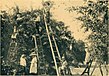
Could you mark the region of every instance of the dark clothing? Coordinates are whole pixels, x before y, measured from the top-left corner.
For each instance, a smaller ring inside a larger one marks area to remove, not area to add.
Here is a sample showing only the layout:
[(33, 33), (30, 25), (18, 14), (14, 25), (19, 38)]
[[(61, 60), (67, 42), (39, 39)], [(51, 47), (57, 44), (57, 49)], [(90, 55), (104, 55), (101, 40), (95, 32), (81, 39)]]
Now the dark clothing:
[(32, 73), (29, 75), (38, 75), (36, 73)]
[(27, 67), (21, 66), (21, 73), (27, 75), (28, 73)]

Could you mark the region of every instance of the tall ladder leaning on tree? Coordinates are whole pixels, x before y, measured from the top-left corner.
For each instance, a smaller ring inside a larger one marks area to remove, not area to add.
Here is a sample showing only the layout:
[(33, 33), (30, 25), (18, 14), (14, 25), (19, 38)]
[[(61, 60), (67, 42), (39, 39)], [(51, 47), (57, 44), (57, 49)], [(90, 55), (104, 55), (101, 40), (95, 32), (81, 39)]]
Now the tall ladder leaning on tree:
[[(45, 66), (45, 60), (44, 51), (42, 43), (42, 39), (41, 41), (42, 37), (44, 39), (45, 38), (49, 40), (51, 52), (52, 52), (53, 60), (53, 61), (55, 65), (57, 76), (59, 76), (60, 75), (58, 71), (58, 64), (60, 63), (61, 59), (61, 58), (58, 48), (56, 41), (54, 37), (53, 31), (52, 31), (51, 27), (48, 27), (45, 17), (44, 16), (44, 21), (47, 33), (42, 36), (39, 35), (41, 34), (37, 34), (33, 35), (32, 36), (34, 40), (35, 45), (35, 49), (37, 53), (38, 61), (38, 73), (39, 75), (44, 74), (45, 74), (45, 69), (46, 71)], [(54, 50), (55, 47), (55, 52)]]
[(49, 28), (47, 22), (46, 18), (46, 14), (44, 12), (44, 8), (43, 10), (44, 22), (47, 34), (49, 42), (52, 55), (53, 59), (53, 62), (55, 66), (57, 76), (60, 76), (58, 67), (60, 67), (57, 65), (61, 63), (61, 58), (58, 48), (54, 35), (51, 27), (49, 25)]

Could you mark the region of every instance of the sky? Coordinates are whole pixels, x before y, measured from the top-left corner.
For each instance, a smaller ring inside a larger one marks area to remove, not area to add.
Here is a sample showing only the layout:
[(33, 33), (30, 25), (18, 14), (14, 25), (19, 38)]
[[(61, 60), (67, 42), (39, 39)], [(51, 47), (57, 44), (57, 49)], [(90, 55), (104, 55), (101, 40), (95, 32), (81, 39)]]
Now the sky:
[[(53, 16), (52, 18), (57, 20), (58, 21), (63, 21), (67, 27), (68, 26), (69, 26), (68, 31), (69, 29), (72, 33), (72, 37), (73, 35), (76, 40), (81, 40), (85, 41), (85, 40), (89, 34), (89, 32), (85, 33), (84, 34), (84, 29), (81, 29), (81, 22), (75, 19), (79, 16), (76, 12), (73, 12), (71, 13), (66, 10), (68, 7), (73, 6), (79, 6), (84, 4), (83, 0), (50, 0), (54, 2), (54, 4), (52, 8), (51, 7), (51, 12)], [(8, 9), (11, 9), (13, 6), (18, 5), (21, 10), (28, 10), (32, 7), (34, 8), (32, 9), (42, 8), (41, 2), (43, 1), (41, 0), (0, 0), (0, 11), (3, 10), (11, 11)], [(43, 0), (46, 1), (48, 0)]]

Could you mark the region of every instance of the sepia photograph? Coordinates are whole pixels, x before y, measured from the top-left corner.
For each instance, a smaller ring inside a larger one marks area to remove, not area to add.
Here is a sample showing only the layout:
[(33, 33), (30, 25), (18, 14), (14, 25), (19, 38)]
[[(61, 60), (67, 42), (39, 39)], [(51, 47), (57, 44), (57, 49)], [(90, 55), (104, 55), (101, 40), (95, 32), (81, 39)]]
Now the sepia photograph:
[(109, 20), (108, 19), (109, 13), (108, 8), (109, 10), (109, 5), (108, 0), (0, 0), (0, 49), (1, 47), (0, 54), (0, 76), (109, 76), (109, 23), (108, 25)]

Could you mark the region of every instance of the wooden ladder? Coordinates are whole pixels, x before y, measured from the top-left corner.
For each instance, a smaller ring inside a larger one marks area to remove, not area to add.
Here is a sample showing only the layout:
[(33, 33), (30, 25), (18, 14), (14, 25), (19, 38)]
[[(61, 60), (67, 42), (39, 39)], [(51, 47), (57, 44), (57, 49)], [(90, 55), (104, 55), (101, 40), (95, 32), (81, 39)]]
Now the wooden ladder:
[(87, 61), (86, 67), (82, 74), (80, 75), (84, 75), (86, 72), (88, 75), (89, 76), (90, 70), (90, 68), (92, 64), (93, 60), (91, 58), (88, 63)]
[[(58, 67), (58, 63), (60, 63), (61, 59), (60, 55), (56, 41), (54, 37), (54, 35), (51, 27), (48, 27), (46, 19), (44, 12), (43, 13), (44, 17), (44, 21), (47, 34), (49, 42), (52, 55), (53, 59), (53, 62), (55, 66), (57, 76), (60, 76)], [(50, 32), (51, 32), (51, 33), (50, 34)]]
[(38, 75), (46, 74), (45, 73), (45, 57), (43, 48), (41, 39), (39, 34), (34, 35), (32, 37), (34, 38), (35, 46), (36, 51), (38, 59)]
[(16, 60), (17, 49), (16, 51), (17, 47), (17, 42), (15, 42), (11, 41), (10, 46), (8, 52), (7, 58), (7, 62), (10, 66), (11, 64), (9, 63), (14, 63)]
[(13, 31), (11, 38), (11, 40), (8, 52), (7, 59), (7, 64), (12, 66), (16, 61), (17, 57), (16, 53), (17, 55), (17, 47), (18, 45), (16, 39), (17, 34), (16, 27), (15, 25)]

